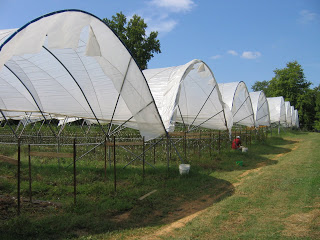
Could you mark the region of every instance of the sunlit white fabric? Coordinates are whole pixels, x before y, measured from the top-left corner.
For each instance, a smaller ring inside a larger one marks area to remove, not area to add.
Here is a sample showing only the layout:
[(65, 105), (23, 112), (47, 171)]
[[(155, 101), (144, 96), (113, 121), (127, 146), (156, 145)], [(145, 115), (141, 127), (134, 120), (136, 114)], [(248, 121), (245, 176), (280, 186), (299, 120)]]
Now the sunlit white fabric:
[(210, 68), (202, 60), (193, 60), (188, 63), (180, 66), (156, 69), (148, 69), (143, 71), (154, 97), (164, 124), (167, 131), (173, 131), (175, 126), (175, 121), (189, 125), (189, 130), (195, 127), (199, 126), (207, 128), (224, 130), (231, 129), (232, 125), (232, 117), (230, 112), (223, 102), (221, 96), (218, 85)]
[(255, 125), (254, 119), (254, 115), (251, 101), (249, 93), (247, 88), (244, 82), (240, 81), (241, 82), (219, 83), (219, 87), (222, 97), (223, 102), (225, 102), (231, 111), (233, 116), (233, 123), (240, 125), (249, 126), (251, 127)]
[(255, 126), (257, 127), (262, 126), (270, 126), (270, 121), (269, 108), (267, 100), (265, 95), (263, 91), (258, 91), (256, 92), (250, 92), (250, 96), (254, 113)]
[(18, 30), (0, 30), (0, 109), (4, 111), (21, 112), (40, 112), (54, 115), (54, 116), (82, 118), (94, 121), (99, 120), (116, 124), (123, 124), (140, 130), (141, 135), (145, 136), (146, 140), (165, 134), (165, 130), (161, 119), (147, 83), (141, 71), (127, 49), (109, 27), (95, 16), (81, 11), (67, 10), (46, 15)]
[(291, 107), (290, 103), (289, 101), (285, 101), (286, 115), (286, 119), (287, 127), (291, 127), (292, 123)]
[(282, 96), (280, 97), (273, 97), (267, 98), (268, 104), (269, 104), (270, 118), (270, 122), (273, 123), (277, 123), (285, 126), (286, 124), (286, 111), (284, 98)]

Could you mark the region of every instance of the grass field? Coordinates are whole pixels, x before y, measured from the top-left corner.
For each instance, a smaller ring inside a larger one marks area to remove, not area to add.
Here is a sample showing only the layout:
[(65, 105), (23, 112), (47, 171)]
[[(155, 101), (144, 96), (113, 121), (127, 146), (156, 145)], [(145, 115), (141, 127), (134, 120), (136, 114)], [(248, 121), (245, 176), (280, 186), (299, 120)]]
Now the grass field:
[[(248, 153), (235, 152), (227, 150), (211, 156), (188, 156), (191, 166), (190, 174), (186, 176), (179, 176), (176, 162), (172, 163), (168, 173), (165, 163), (159, 163), (156, 169), (146, 168), (146, 179), (142, 178), (141, 165), (134, 165), (124, 169), (118, 168), (118, 193), (113, 192), (112, 169), (108, 169), (106, 182), (104, 178), (103, 162), (79, 162), (78, 171), (79, 183), (77, 205), (72, 203), (72, 168), (63, 168), (63, 161), (59, 169), (48, 160), (39, 159), (34, 165), (33, 174), (33, 198), (42, 200), (36, 206), (25, 201), (22, 205), (22, 215), (16, 218), (15, 201), (1, 202), (0, 239), (173, 239), (318, 239), (320, 235), (320, 152), (318, 145), (320, 133), (288, 132), (280, 136), (269, 137), (265, 143), (253, 143)], [(16, 195), (15, 166), (5, 163), (0, 163), (0, 195), (8, 198)], [(27, 171), (23, 171), (22, 194), (24, 198), (28, 197)], [(153, 194), (140, 201), (140, 197), (155, 190)], [(236, 161), (243, 161), (243, 166), (237, 165)], [(26, 169), (26, 158), (22, 167)]]

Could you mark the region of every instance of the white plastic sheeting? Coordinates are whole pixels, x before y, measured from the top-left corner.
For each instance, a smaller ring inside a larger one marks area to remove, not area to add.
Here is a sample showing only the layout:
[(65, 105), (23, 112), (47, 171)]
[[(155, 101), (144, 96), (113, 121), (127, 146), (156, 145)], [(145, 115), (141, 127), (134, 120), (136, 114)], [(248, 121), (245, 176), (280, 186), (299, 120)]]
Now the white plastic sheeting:
[(147, 83), (141, 71), (126, 48), (109, 27), (98, 18), (88, 13), (76, 10), (65, 10), (46, 15), (34, 20), (18, 30), (6, 30), (0, 31), (0, 109), (4, 112), (10, 111), (15, 112), (34, 112), (49, 113), (58, 117), (76, 117), (93, 120), (111, 121), (116, 124), (123, 124), (140, 130), (141, 135), (146, 137), (146, 140), (165, 134), (164, 127)]
[(282, 96), (280, 97), (273, 97), (267, 98), (268, 103), (269, 107), (270, 117), (270, 122), (273, 123), (277, 123), (285, 126), (286, 124), (286, 111), (284, 98)]
[(240, 81), (241, 82), (219, 83), (219, 87), (222, 97), (223, 102), (227, 104), (232, 113), (233, 119), (233, 123), (236, 124), (253, 127), (255, 125), (254, 116), (252, 105), (249, 93), (247, 88), (244, 82)]
[(266, 97), (263, 91), (258, 91), (256, 92), (250, 92), (250, 96), (252, 104), (253, 111), (254, 113), (255, 127), (264, 126), (270, 126), (270, 119), (268, 102)]
[(189, 130), (193, 127), (201, 126), (207, 128), (224, 130), (231, 129), (232, 125), (232, 117), (230, 112), (223, 102), (221, 96), (217, 83), (211, 70), (202, 60), (193, 60), (182, 66), (154, 69), (148, 69), (143, 71), (155, 100), (164, 124), (167, 131), (174, 131), (175, 121), (189, 125)]
[(291, 106), (289, 101), (285, 101), (286, 115), (286, 119), (287, 127), (291, 127), (292, 125), (292, 119), (291, 110)]

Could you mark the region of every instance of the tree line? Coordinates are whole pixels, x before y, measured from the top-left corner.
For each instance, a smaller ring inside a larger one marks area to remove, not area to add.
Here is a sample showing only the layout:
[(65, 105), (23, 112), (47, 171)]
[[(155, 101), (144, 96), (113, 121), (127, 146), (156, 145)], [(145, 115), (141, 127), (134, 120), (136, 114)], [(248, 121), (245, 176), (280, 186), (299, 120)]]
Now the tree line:
[[(272, 97), (283, 96), (285, 100), (290, 102), (291, 106), (294, 106), (298, 111), (299, 115), (300, 127), (309, 130), (320, 130), (320, 85), (312, 89), (311, 86), (311, 82), (306, 80), (302, 67), (297, 61), (288, 62), (285, 68), (274, 70), (275, 75), (271, 80), (259, 81), (255, 82), (251, 89), (254, 91), (264, 91), (266, 97)], [(138, 65), (142, 70), (147, 68), (147, 63), (154, 57), (154, 53), (161, 53), (160, 44), (158, 37), (158, 32), (151, 31), (148, 35), (146, 30), (147, 26), (143, 18), (135, 14), (128, 22), (124, 14), (121, 12), (111, 17), (111, 19), (105, 18), (103, 20), (118, 36), (132, 54)]]
[(292, 61), (287, 63), (285, 68), (273, 70), (275, 75), (271, 80), (260, 81), (256, 81), (252, 87), (252, 91), (264, 91), (266, 97), (272, 97), (283, 96), (285, 100), (290, 102), (291, 106), (293, 106), (298, 110), (300, 125), (301, 128), (308, 130), (320, 130), (320, 85), (312, 89), (311, 87), (312, 83), (306, 80), (303, 70), (302, 66), (296, 61)]

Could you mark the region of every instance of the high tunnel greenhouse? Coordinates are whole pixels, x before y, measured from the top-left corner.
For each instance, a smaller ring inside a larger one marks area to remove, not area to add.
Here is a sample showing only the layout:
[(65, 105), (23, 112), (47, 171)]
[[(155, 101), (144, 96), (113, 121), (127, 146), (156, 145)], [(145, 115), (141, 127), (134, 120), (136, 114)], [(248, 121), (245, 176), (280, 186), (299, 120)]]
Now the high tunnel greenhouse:
[(222, 100), (226, 103), (232, 113), (233, 120), (233, 124), (243, 125), (251, 127), (255, 125), (254, 116), (250, 95), (246, 86), (245, 82), (239, 81), (241, 82), (219, 83), (219, 88), (222, 96)]
[(263, 91), (260, 91), (256, 92), (250, 92), (250, 96), (254, 113), (255, 127), (264, 126), (270, 126), (270, 122), (269, 107), (266, 96), (265, 95)]
[(48, 14), (31, 21), (19, 29), (5, 30), (0, 31), (0, 107), (2, 117), (17, 115), (20, 111), (21, 116), (28, 112), (43, 116), (44, 120), (48, 114), (56, 117), (76, 117), (95, 121), (99, 123), (105, 121), (138, 129), (147, 140), (165, 134), (166, 132), (151, 92), (144, 76), (129, 52), (120, 40), (106, 24), (96, 17), (88, 13), (77, 10), (66, 10)]
[(269, 107), (270, 115), (270, 122), (284, 126), (286, 126), (286, 111), (284, 98), (282, 96), (280, 97), (273, 97), (267, 98), (268, 103)]
[[(89, 125), (93, 123), (99, 125), (106, 136), (113, 135), (112, 125), (137, 129), (147, 141), (174, 131), (176, 123), (182, 123), (188, 132), (200, 127), (219, 130), (231, 130), (233, 124), (253, 127), (269, 125), (268, 119), (284, 124), (282, 109), (280, 114), (273, 112), (281, 107), (272, 105), (268, 111), (264, 94), (253, 94), (252, 99), (244, 82), (224, 83), (218, 84), (211, 70), (203, 61), (195, 59), (181, 66), (155, 69), (140, 70), (130, 53), (118, 37), (103, 21), (91, 14), (80, 10), (62, 10), (37, 18), (18, 29), (0, 30), (0, 120), (20, 120), (24, 125), (38, 121), (57, 119), (60, 125), (81, 119)], [(101, 125), (108, 124), (107, 130)]]
[(228, 130), (232, 129), (232, 116), (230, 111), (222, 100), (218, 85), (210, 68), (202, 60), (193, 60), (188, 63), (180, 66), (156, 69), (148, 69), (143, 71), (154, 97), (165, 126), (168, 131), (174, 131), (175, 122), (179, 122), (188, 126), (188, 131), (201, 126), (209, 129)]

